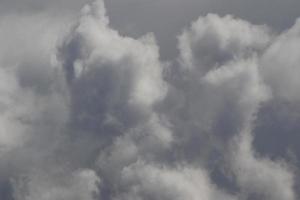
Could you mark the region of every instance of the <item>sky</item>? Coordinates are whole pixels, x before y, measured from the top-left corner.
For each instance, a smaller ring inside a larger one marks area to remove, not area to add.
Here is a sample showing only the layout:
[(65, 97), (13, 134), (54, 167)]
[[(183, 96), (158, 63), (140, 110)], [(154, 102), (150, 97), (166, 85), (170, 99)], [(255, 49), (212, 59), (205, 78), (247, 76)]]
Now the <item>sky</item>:
[(0, 0), (0, 200), (7, 200), (297, 200), (300, 196), (300, 89), (300, 49), (300, 21), (299, 14), (300, 0), (184, 0), (52, 0)]

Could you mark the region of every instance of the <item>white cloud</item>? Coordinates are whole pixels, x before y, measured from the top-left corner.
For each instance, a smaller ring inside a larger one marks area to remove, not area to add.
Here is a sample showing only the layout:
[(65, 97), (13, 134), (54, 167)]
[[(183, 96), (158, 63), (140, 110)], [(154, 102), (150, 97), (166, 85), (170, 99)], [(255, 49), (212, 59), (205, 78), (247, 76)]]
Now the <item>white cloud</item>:
[(276, 38), (272, 44), (268, 49), (263, 55), (261, 62), (262, 67), (261, 68), (262, 73), (265, 80), (266, 84), (270, 85), (272, 89), (275, 96), (284, 100), (291, 102), (298, 102), (300, 97), (299, 89), (300, 83), (298, 76), (300, 72), (299, 61), (300, 56), (299, 55), (300, 29), (300, 23), (298, 19), (296, 23), (292, 28)]
[(195, 169), (186, 167), (180, 167), (173, 169), (166, 167), (159, 167), (139, 162), (126, 168), (122, 171), (121, 180), (121, 184), (124, 184), (124, 188), (128, 188), (126, 192), (118, 194), (118, 195), (112, 199), (118, 200), (121, 199), (127, 200), (132, 199), (132, 200), (143, 199), (162, 199), (169, 200), (173, 199), (176, 200), (187, 199), (194, 200), (198, 199), (213, 200), (234, 200), (236, 198), (220, 190), (218, 190), (216, 186), (211, 183), (209, 178), (205, 171), (199, 168)]
[(268, 27), (253, 25), (244, 20), (236, 19), (229, 15), (223, 17), (213, 14), (209, 14), (204, 17), (200, 17), (197, 21), (192, 23), (191, 27), (183, 32), (183, 33), (179, 38), (179, 47), (181, 54), (181, 62), (183, 62), (183, 67), (189, 68), (197, 68), (199, 71), (199, 76), (203, 75), (212, 69), (223, 65), (232, 60), (237, 59), (237, 60), (249, 57), (255, 52), (259, 52), (265, 49), (270, 39)]
[[(247, 22), (240, 20), (236, 20), (229, 16), (223, 18), (213, 15), (209, 15), (205, 17), (198, 19), (197, 22), (192, 24), (192, 28), (187, 30), (179, 37), (181, 57), (182, 74), (185, 76), (183, 82), (189, 91), (185, 93), (187, 104), (190, 108), (189, 114), (190, 120), (201, 123), (200, 128), (204, 126), (211, 126), (209, 130), (210, 134), (217, 134), (217, 140), (221, 140), (220, 144), (229, 139), (231, 143), (225, 143), (225, 147), (223, 151), (234, 175), (241, 190), (240, 198), (287, 199), (295, 199), (294, 187), (293, 183), (294, 173), (280, 163), (271, 161), (269, 158), (257, 158), (252, 147), (252, 135), (251, 131), (254, 126), (256, 115), (262, 103), (267, 101), (271, 96), (271, 91), (264, 83), (260, 68), (260, 61), (261, 55), (268, 46), (271, 41), (272, 36), (270, 36), (266, 28), (252, 25)], [(237, 147), (233, 149), (228, 146), (233, 143), (232, 138), (243, 138), (239, 140), (235, 140)], [(229, 148), (231, 153), (226, 152)], [(221, 123), (217, 122), (221, 119)]]
[(243, 132), (241, 136), (236, 138), (233, 150), (232, 160), (231, 161), (232, 171), (236, 176), (237, 181), (243, 191), (247, 194), (257, 195), (258, 198), (266, 199), (279, 200), (284, 199), (288, 200), (292, 200), (296, 199), (294, 189), (294, 174), (288, 166), (284, 161), (272, 161), (271, 159), (262, 157), (258, 155), (253, 149), (252, 144), (253, 139), (251, 133), (247, 132)]

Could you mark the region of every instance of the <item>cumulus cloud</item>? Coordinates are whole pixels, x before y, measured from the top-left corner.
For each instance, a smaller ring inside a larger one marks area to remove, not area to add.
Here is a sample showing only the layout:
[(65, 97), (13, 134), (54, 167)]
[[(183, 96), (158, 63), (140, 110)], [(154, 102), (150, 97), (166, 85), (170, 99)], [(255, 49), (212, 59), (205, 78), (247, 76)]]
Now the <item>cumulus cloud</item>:
[(295, 25), (289, 30), (284, 33), (277, 38), (275, 40), (270, 47), (264, 54), (261, 61), (262, 66), (261, 70), (267, 84), (271, 86), (275, 95), (282, 99), (286, 101), (293, 102), (299, 101), (299, 91), (296, 89), (299, 88), (299, 80), (296, 75), (299, 74), (299, 69), (298, 65), (299, 61), (299, 53), (298, 49), (300, 34), (299, 30), (300, 24), (299, 20), (297, 20)]
[(262, 157), (258, 155), (253, 149), (252, 144), (252, 134), (245, 132), (243, 135), (236, 139), (233, 145), (235, 149), (232, 157), (231, 164), (233, 168), (232, 171), (236, 176), (237, 181), (240, 186), (245, 193), (252, 196), (252, 198), (265, 199), (272, 199), (276, 200), (283, 199), (291, 200), (295, 199), (294, 186), (294, 178), (293, 173), (285, 163), (281, 161), (272, 161), (271, 159)]
[[(223, 17), (213, 14), (200, 17), (178, 36), (179, 57), (175, 60), (167, 62), (161, 60), (159, 47), (152, 32), (138, 38), (127, 37), (112, 28), (103, 1), (99, 0), (84, 6), (75, 22), (67, 26), (70, 20), (51, 17), (42, 14), (26, 15), (20, 21), (19, 16), (7, 16), (0, 21), (0, 40), (3, 45), (0, 50), (0, 188), (9, 185), (6, 193), (10, 193), (10, 199), (20, 200), (99, 199), (125, 200), (184, 199), (223, 200), (249, 199), (292, 200), (298, 199), (295, 187), (296, 174), (292, 165), (283, 159), (274, 161), (267, 155), (260, 155), (253, 144), (260, 109), (271, 101), (287, 100), (290, 104), (298, 104), (297, 58), (298, 25), (278, 36), (266, 26), (256, 25), (229, 15)], [(14, 42), (5, 41), (12, 36)], [(31, 48), (27, 51), (19, 46)], [(30, 28), (23, 29), (24, 25)]]
[(141, 162), (135, 164), (125, 168), (122, 172), (122, 183), (125, 187), (129, 187), (126, 192), (120, 194), (113, 199), (184, 199), (203, 199), (216, 200), (220, 199), (229, 200), (237, 199), (235, 197), (231, 196), (220, 190), (217, 190), (215, 185), (211, 183), (209, 177), (205, 171), (199, 168), (195, 169), (186, 167), (179, 167), (172, 169), (165, 167), (160, 167), (151, 165), (147, 165)]
[[(167, 94), (168, 83), (163, 79), (164, 64), (159, 61), (158, 48), (152, 35), (148, 35), (137, 40), (122, 36), (116, 31), (111, 29), (108, 25), (109, 21), (103, 14), (103, 4), (98, 2), (93, 7), (84, 7), (82, 17), (71, 31), (60, 49), (60, 55), (68, 80), (74, 105), (73, 115), (82, 118), (73, 120), (80, 124), (85, 124), (88, 120), (94, 128), (81, 126), (83, 133), (92, 132), (94, 138), (106, 140), (104, 147), (100, 148), (97, 164), (98, 171), (105, 187), (102, 198), (117, 199), (152, 199), (158, 198), (171, 199), (178, 195), (182, 198), (198, 198), (194, 192), (186, 186), (173, 194), (165, 193), (155, 185), (151, 186), (151, 177), (144, 177), (140, 175), (149, 169), (154, 170), (154, 176), (160, 177), (159, 173), (166, 174), (166, 179), (178, 176), (179, 181), (189, 182), (189, 178), (180, 171), (156, 169), (150, 164), (139, 164), (140, 162), (149, 163), (163, 162), (163, 155), (172, 149), (173, 137), (167, 117), (156, 111), (156, 106)], [(209, 177), (207, 181), (189, 183), (193, 187), (203, 187), (208, 199), (213, 199), (215, 195), (223, 195), (216, 189), (210, 189)], [(135, 190), (137, 182), (145, 182), (146, 186), (140, 192)], [(178, 188), (181, 186), (169, 186), (168, 180), (162, 179), (164, 187)], [(132, 175), (131, 168), (142, 171)], [(95, 99), (91, 102), (85, 102), (86, 99)], [(152, 186), (155, 193), (151, 194)], [(96, 105), (100, 108), (89, 107)], [(92, 93), (91, 88), (96, 91)], [(87, 90), (86, 94), (81, 92)], [(113, 132), (108, 130), (114, 128)]]
[[(260, 72), (265, 69), (261, 62), (264, 59), (261, 53), (270, 51), (274, 47), (268, 47), (273, 37), (265, 27), (252, 25), (247, 22), (241, 20), (237, 20), (229, 16), (223, 18), (213, 15), (209, 15), (203, 18), (199, 18), (196, 23), (192, 23), (192, 28), (183, 32), (179, 39), (179, 48), (181, 52), (180, 62), (183, 69), (181, 73), (185, 76), (184, 87), (189, 87), (189, 91), (184, 95), (189, 106), (191, 108), (189, 121), (195, 121), (199, 123), (204, 120), (201, 127), (210, 125), (211, 127), (207, 130), (212, 134), (218, 134), (217, 139), (224, 138), (232, 140), (237, 140), (233, 138), (243, 138), (236, 141), (236, 148), (230, 148), (229, 153), (225, 157), (237, 181), (237, 185), (241, 190), (241, 198), (286, 199), (295, 199), (295, 195), (293, 189), (294, 185), (293, 172), (286, 168), (283, 163), (272, 161), (268, 158), (257, 158), (252, 146), (252, 128), (256, 119), (256, 115), (262, 104), (272, 97), (273, 87), (269, 88), (269, 82), (264, 83), (265, 77)], [(287, 77), (277, 76), (283, 79), (289, 80)], [(284, 84), (277, 81), (278, 84)], [(224, 136), (227, 132), (229, 135)]]
[(205, 17), (200, 17), (196, 22), (192, 23), (191, 28), (185, 30), (179, 38), (179, 48), (181, 51), (181, 58), (184, 67), (191, 68), (195, 67), (204, 74), (213, 68), (225, 64), (225, 63), (234, 59), (242, 59), (251, 56), (254, 50), (258, 52), (263, 50), (269, 42), (270, 38), (267, 27), (261, 26), (255, 26), (245, 21), (238, 19), (234, 19), (232, 16), (228, 15), (222, 18), (214, 14), (209, 14)]
[[(72, 122), (74, 126), (84, 132), (89, 132), (95, 136), (103, 140), (107, 137), (108, 141), (115, 136), (126, 135), (125, 132), (143, 132), (154, 140), (162, 140), (162, 143), (167, 143), (171, 140), (171, 136), (159, 119), (161, 117), (154, 112), (155, 104), (163, 99), (167, 92), (167, 83), (162, 79), (163, 63), (159, 62), (158, 48), (152, 35), (148, 35), (138, 40), (121, 36), (118, 32), (112, 29), (108, 25), (109, 21), (104, 12), (103, 2), (98, 2), (90, 6), (84, 7), (82, 16), (65, 40), (60, 48), (59, 55), (64, 68), (71, 92), (71, 96)], [(162, 130), (161, 135), (154, 132)]]

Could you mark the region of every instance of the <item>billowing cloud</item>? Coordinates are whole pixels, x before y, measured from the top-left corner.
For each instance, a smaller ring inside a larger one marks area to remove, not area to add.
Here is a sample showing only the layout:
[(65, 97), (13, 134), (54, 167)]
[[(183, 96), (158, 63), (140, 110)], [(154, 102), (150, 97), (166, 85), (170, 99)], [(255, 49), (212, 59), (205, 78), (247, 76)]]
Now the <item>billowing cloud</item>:
[(204, 170), (200, 169), (195, 169), (184, 167), (179, 167), (172, 169), (165, 167), (159, 167), (145, 164), (141, 162), (135, 164), (125, 168), (122, 172), (122, 183), (124, 187), (128, 187), (127, 191), (118, 195), (115, 199), (188, 199), (203, 199), (216, 200), (220, 199), (229, 200), (237, 199), (234, 197), (229, 195), (222, 191), (216, 189), (216, 186), (211, 183), (210, 179)]
[(192, 68), (198, 68), (200, 72), (205, 73), (215, 67), (221, 66), (226, 63), (235, 59), (236, 60), (251, 56), (254, 51), (258, 52), (263, 50), (269, 42), (270, 38), (267, 27), (261, 26), (255, 26), (245, 21), (239, 19), (235, 19), (229, 15), (222, 18), (217, 15), (209, 14), (206, 17), (200, 18), (192, 24), (190, 29), (186, 30), (179, 38), (179, 48), (181, 52), (183, 67)]
[[(158, 48), (151, 34), (137, 40), (122, 36), (117, 32), (111, 29), (108, 25), (109, 21), (103, 14), (103, 4), (98, 2), (92, 7), (85, 7), (81, 18), (67, 37), (60, 51), (62, 60), (68, 80), (73, 102), (73, 115), (80, 118), (73, 118), (83, 133), (91, 132), (93, 138), (99, 138), (106, 142), (104, 147), (100, 147), (100, 154), (97, 160), (97, 168), (105, 186), (102, 198), (117, 199), (149, 199), (158, 198), (171, 199), (178, 195), (184, 195), (180, 198), (197, 198), (197, 195), (186, 186), (173, 194), (166, 193), (156, 184), (147, 186), (150, 178), (138, 175), (151, 169), (163, 187), (169, 187), (168, 178), (178, 177), (179, 181), (190, 182), (184, 171), (169, 171), (165, 162), (165, 170), (153, 167), (151, 163), (159, 162), (172, 148), (174, 140), (167, 117), (156, 111), (156, 105), (166, 97), (168, 84), (163, 78), (164, 63), (159, 62)], [(206, 180), (190, 183), (192, 187), (203, 187), (208, 199), (214, 199), (216, 195), (223, 196), (216, 188), (210, 189), (209, 177), (204, 176)], [(147, 185), (139, 191), (134, 190), (136, 182)], [(200, 168), (195, 174), (199, 177), (203, 173)], [(81, 126), (89, 122), (92, 128), (83, 126)], [(136, 174), (131, 173), (136, 170), (142, 170)], [(167, 177), (160, 180), (160, 174)], [(170, 191), (173, 187), (177, 188), (181, 186), (171, 186)], [(85, 101), (95, 99), (89, 103)], [(153, 197), (150, 190), (154, 190)], [(91, 87), (95, 90), (92, 94)]]
[(299, 53), (300, 27), (300, 23), (298, 19), (295, 25), (289, 30), (281, 35), (277, 38), (275, 40), (270, 47), (264, 54), (261, 62), (262, 68), (262, 73), (264, 77), (266, 83), (272, 87), (274, 93), (277, 97), (281, 98), (286, 101), (293, 102), (298, 102), (300, 97), (298, 89), (300, 83), (297, 75), (299, 72)]
[[(182, 67), (181, 71), (184, 77), (184, 86), (190, 90), (184, 90), (185, 100), (191, 110), (186, 112), (190, 118), (187, 122), (194, 121), (201, 127), (210, 126), (208, 130), (209, 134), (217, 134), (217, 140), (221, 140), (221, 145), (225, 140), (230, 140), (230, 146), (235, 144), (236, 148), (229, 147), (228, 155), (225, 155), (225, 162), (229, 162), (229, 166), (241, 190), (241, 198), (286, 199), (295, 199), (293, 174), (283, 161), (279, 162), (272, 161), (268, 158), (258, 158), (252, 146), (252, 131), (257, 114), (262, 104), (273, 97), (274, 89), (268, 82), (264, 83), (265, 77), (261, 70), (265, 70), (265, 66), (261, 64), (263, 59), (261, 55), (273, 48), (273, 44), (269, 47), (273, 37), (265, 27), (252, 25), (247, 22), (227, 16), (223, 18), (213, 15), (209, 15), (192, 24), (192, 28), (183, 32), (179, 39), (179, 46), (181, 53), (180, 61)], [(278, 74), (278, 77), (282, 78), (283, 82), (277, 81), (278, 84), (282, 84), (289, 79)], [(225, 152), (227, 149), (228, 142), (225, 146)]]
[(267, 158), (260, 157), (253, 149), (251, 145), (252, 141), (252, 135), (246, 132), (243, 135), (236, 139), (233, 145), (235, 149), (233, 155), (231, 162), (233, 172), (236, 176), (237, 181), (243, 191), (248, 195), (253, 198), (264, 199), (272, 199), (276, 200), (283, 199), (292, 200), (296, 199), (294, 191), (294, 179), (293, 172), (289, 168), (287, 164), (282, 161), (272, 161), (271, 159)]
[(177, 37), (179, 54), (175, 60), (162, 61), (160, 49), (152, 32), (135, 39), (113, 29), (103, 1), (98, 0), (83, 7), (78, 18), (71, 23), (68, 17), (54, 16), (42, 13), (6, 15), (0, 22), (0, 77), (0, 198), (20, 200), (94, 200), (131, 200), (178, 199), (229, 200), (246, 199), (297, 200), (297, 167), (284, 158), (274, 159), (257, 151), (254, 142), (257, 123), (263, 124), (259, 117), (264, 107), (275, 102), (286, 101), (289, 106), (297, 106), (299, 98), (297, 88), (300, 83), (297, 78), (298, 46), (298, 24), (280, 35), (275, 34), (267, 25), (256, 25), (229, 15), (222, 17), (216, 14), (210, 14), (198, 18)]

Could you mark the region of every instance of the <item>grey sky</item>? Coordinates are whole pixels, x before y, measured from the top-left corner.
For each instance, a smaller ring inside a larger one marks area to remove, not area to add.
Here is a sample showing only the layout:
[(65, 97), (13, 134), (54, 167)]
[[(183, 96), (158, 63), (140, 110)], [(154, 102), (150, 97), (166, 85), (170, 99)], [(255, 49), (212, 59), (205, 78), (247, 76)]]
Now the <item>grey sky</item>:
[(281, 31), (293, 25), (295, 20), (299, 16), (300, 1), (296, 0), (287, 0), (283, 1), (279, 0), (197, 0), (187, 0), (183, 1), (177, 0), (106, 0), (106, 3), (111, 20), (113, 26), (117, 27), (118, 29), (127, 34), (131, 34), (134, 36), (144, 34), (148, 32), (154, 32), (156, 35), (161, 47), (163, 56), (168, 58), (176, 53), (174, 42), (176, 34), (179, 34), (183, 27), (185, 27), (189, 25), (191, 21), (196, 19), (201, 15), (205, 15), (208, 13), (216, 13), (222, 15), (230, 14), (249, 21), (256, 24), (267, 24), (276, 30)]
[[(201, 15), (205, 15), (208, 13), (216, 13), (222, 15), (230, 14), (249, 21), (256, 24), (267, 24), (276, 30), (281, 31), (292, 26), (299, 14), (300, 2), (297, 0), (284, 0), (286, 1), (277, 0), (187, 0), (183, 1), (177, 0), (106, 0), (106, 5), (112, 25), (125, 34), (137, 37), (149, 32), (154, 32), (160, 44), (161, 51), (163, 59), (173, 57), (177, 53), (175, 43), (175, 37), (179, 34), (183, 27), (188, 26), (191, 21), (196, 19)], [(0, 0), (0, 14), (17, 13), (22, 13), (43, 12), (61, 15), (76, 15), (78, 10), (87, 2), (91, 0), (55, 0), (51, 1), (45, 0)]]

